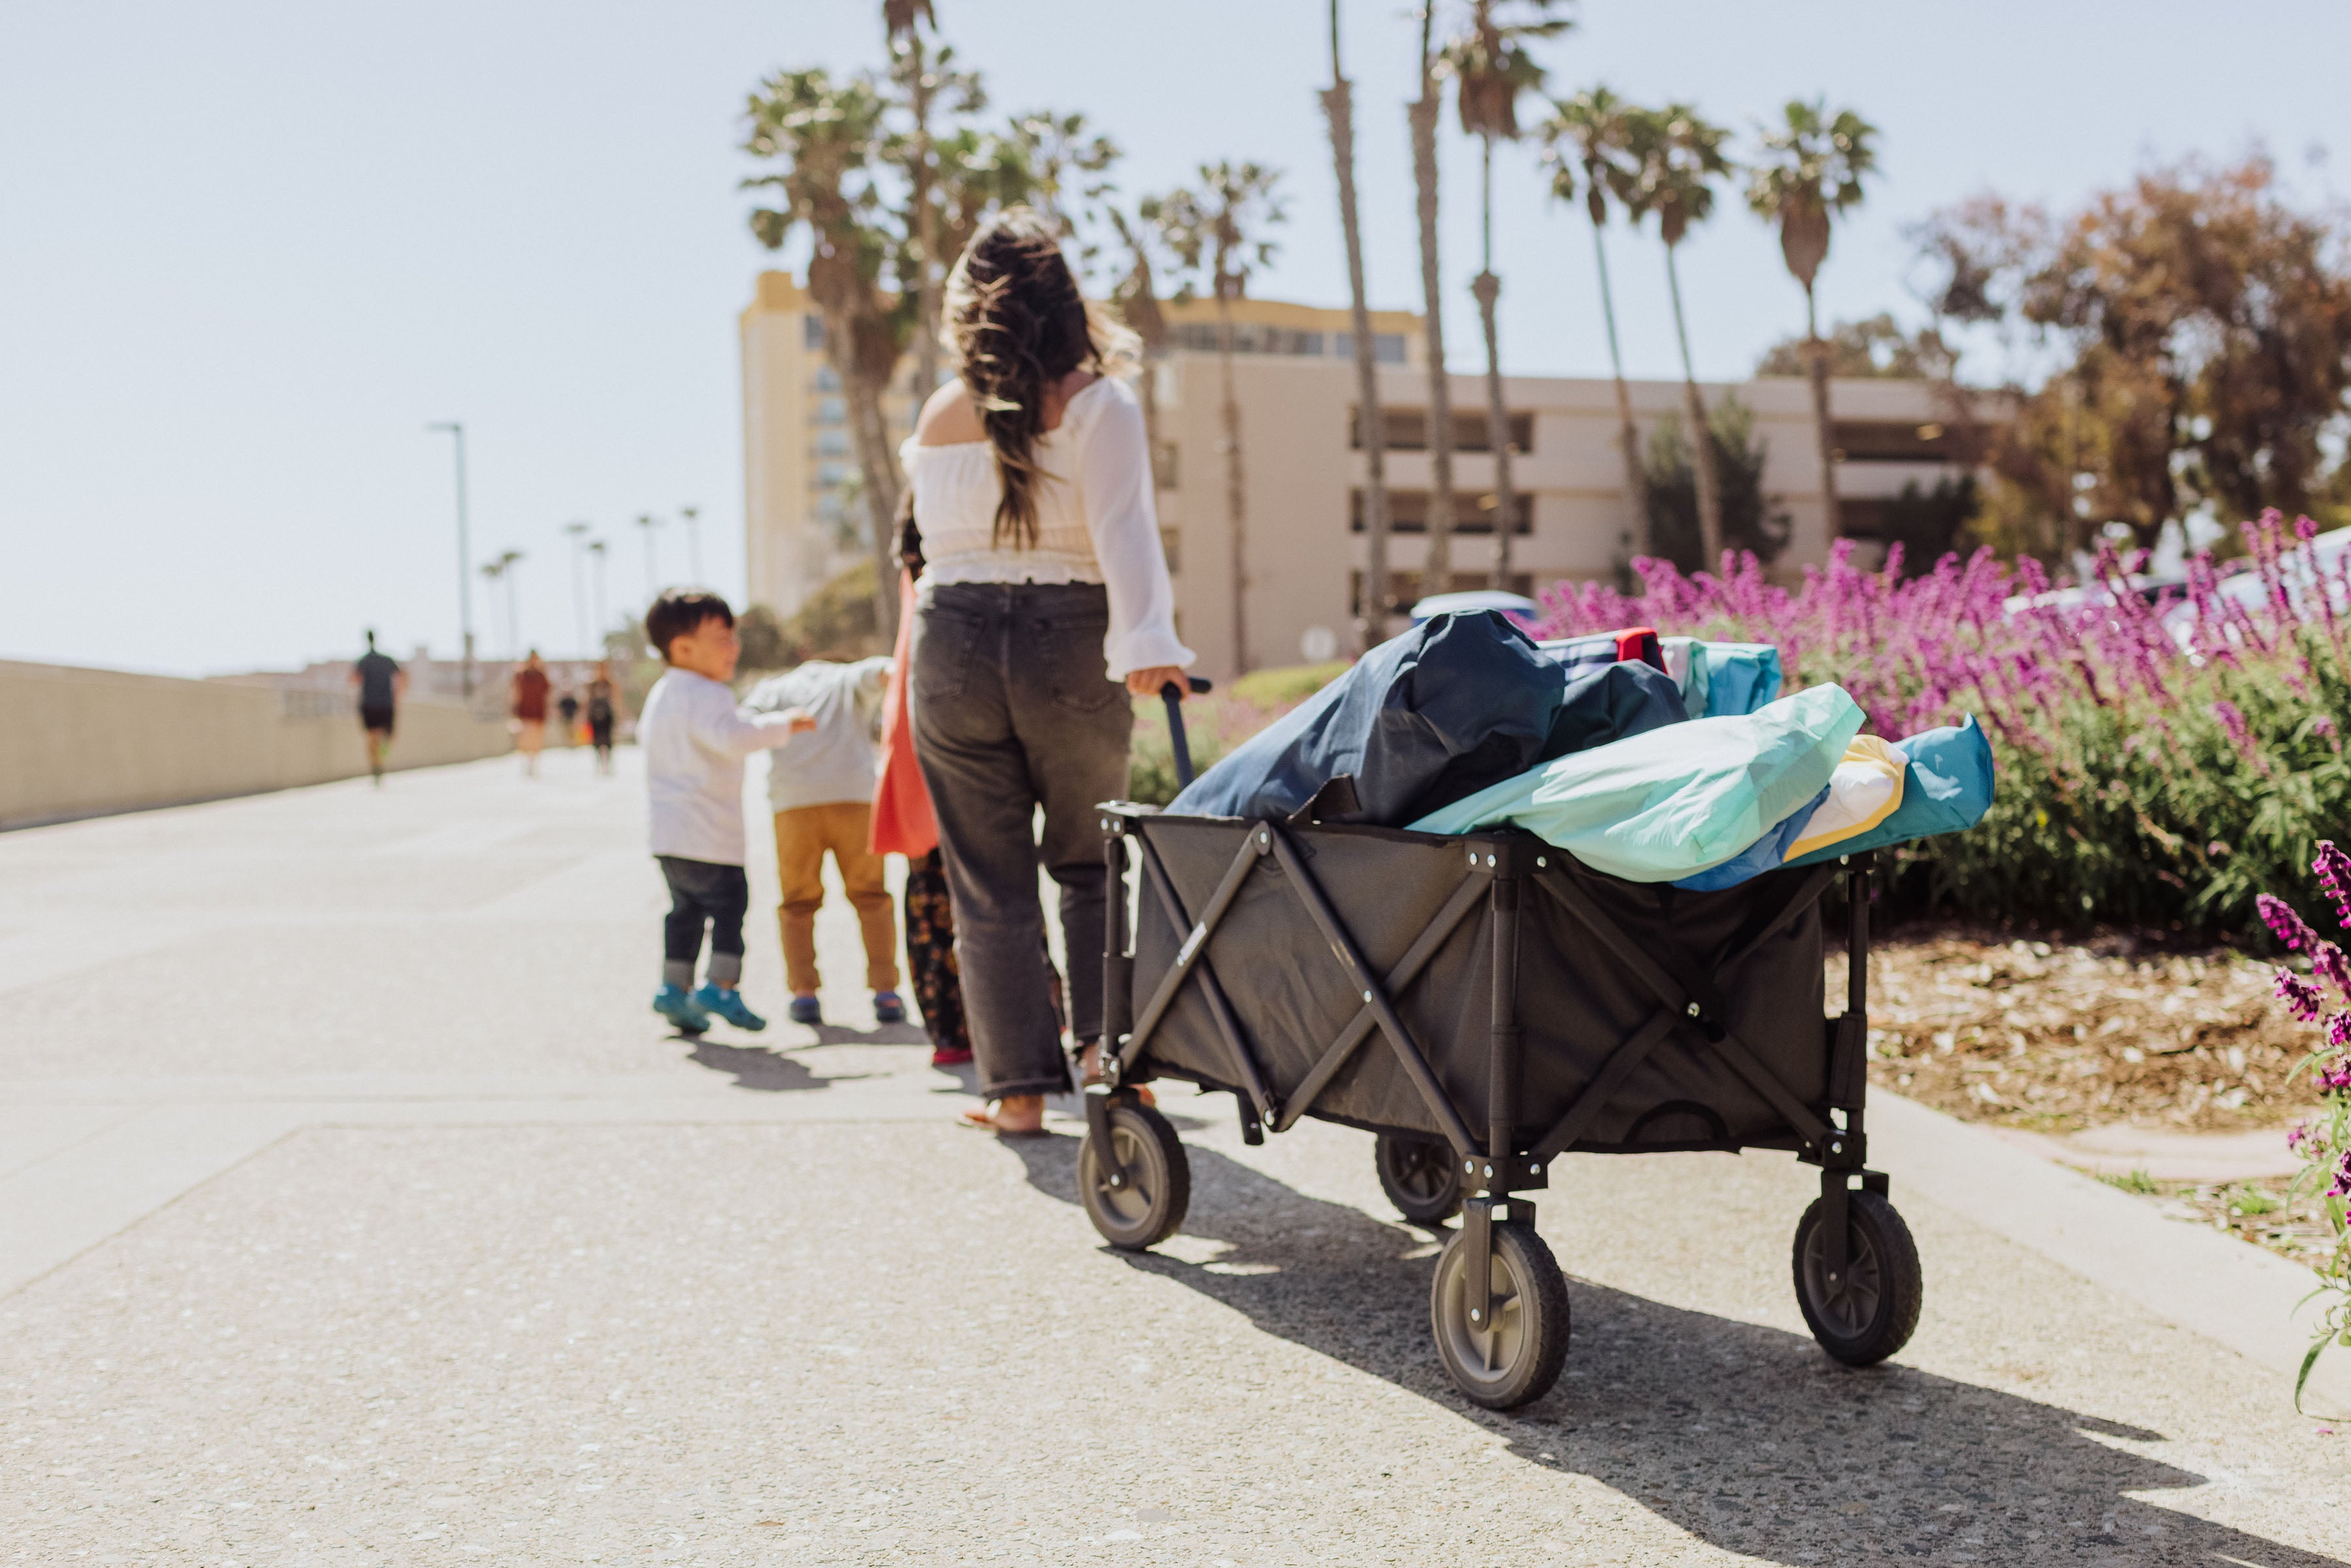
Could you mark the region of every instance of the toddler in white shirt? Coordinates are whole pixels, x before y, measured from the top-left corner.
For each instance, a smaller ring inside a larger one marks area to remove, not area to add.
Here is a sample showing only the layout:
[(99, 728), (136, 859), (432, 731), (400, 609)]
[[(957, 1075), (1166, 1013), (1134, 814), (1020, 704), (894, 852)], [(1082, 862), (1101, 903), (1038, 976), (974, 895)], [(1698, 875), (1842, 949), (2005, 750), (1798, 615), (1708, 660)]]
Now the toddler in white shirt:
[[(650, 693), (638, 719), (638, 738), (645, 756), (650, 800), (652, 849), (668, 885), (674, 905), (665, 919), (664, 976), (652, 1007), (689, 1036), (706, 1031), (714, 1015), (747, 1030), (764, 1030), (767, 1019), (748, 1009), (739, 992), (747, 891), (743, 810), (743, 761), (753, 750), (786, 748), (795, 736), (814, 729), (814, 718), (796, 707), (754, 716), (739, 709), (730, 686), (740, 651), (733, 613), (722, 596), (701, 591), (670, 590), (659, 596), (646, 615), (646, 635), (669, 667)], [(704, 985), (693, 987), (706, 925), (711, 952)]]

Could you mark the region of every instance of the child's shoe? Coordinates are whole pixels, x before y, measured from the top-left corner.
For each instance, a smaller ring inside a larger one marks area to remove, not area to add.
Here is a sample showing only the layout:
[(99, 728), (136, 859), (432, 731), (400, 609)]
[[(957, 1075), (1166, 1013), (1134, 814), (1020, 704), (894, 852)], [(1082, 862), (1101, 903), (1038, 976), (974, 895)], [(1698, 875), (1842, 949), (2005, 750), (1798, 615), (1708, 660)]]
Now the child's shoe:
[(695, 1006), (747, 1031), (758, 1032), (767, 1027), (767, 1020), (751, 1010), (743, 1000), (738, 989), (722, 989), (706, 982), (692, 995), (691, 1000)]
[(931, 1057), (931, 1065), (935, 1068), (948, 1068), (968, 1064), (973, 1061), (973, 1052), (967, 1047), (935, 1047)]
[(705, 1032), (710, 1026), (711, 1017), (683, 988), (673, 983), (664, 983), (657, 991), (652, 1005), (654, 1011), (670, 1019), (683, 1033), (696, 1035)]
[(789, 1018), (794, 1024), (817, 1025), (822, 1021), (819, 998), (814, 995), (795, 995), (790, 1000), (789, 1007)]
[(893, 991), (878, 991), (873, 994), (874, 1015), (878, 1023), (888, 1025), (904, 1023), (907, 1015), (903, 999)]

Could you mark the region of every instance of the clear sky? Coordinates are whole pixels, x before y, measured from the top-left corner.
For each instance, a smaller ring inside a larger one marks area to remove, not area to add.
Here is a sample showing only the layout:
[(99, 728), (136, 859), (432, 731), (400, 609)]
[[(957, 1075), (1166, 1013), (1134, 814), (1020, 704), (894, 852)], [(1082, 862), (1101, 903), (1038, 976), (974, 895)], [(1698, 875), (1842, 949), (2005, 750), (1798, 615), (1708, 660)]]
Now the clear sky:
[[(13, 5), (0, 20), (0, 654), (195, 674), (349, 655), (369, 624), (394, 649), (455, 649), (457, 615), (450, 449), (425, 423), (462, 418), (470, 431), (475, 557), (517, 549), (521, 633), (551, 650), (577, 643), (565, 522), (586, 519), (611, 542), (607, 597), (615, 614), (643, 601), (647, 571), (636, 515), (699, 506), (703, 577), (740, 593), (742, 485), (735, 318), (767, 256), (746, 233), (738, 121), (746, 92), (765, 71), (811, 62), (844, 70), (880, 63), (879, 5), (861, 0), (675, 0), (668, 5), (470, 0), (354, 7), (276, 0)], [(2341, 73), (2351, 54), (2351, 6), (2293, 0), (2235, 13), (2180, 0), (1989, 0), (1980, 5), (1587, 1), (1577, 31), (1541, 50), (1560, 92), (1604, 80), (1637, 101), (1679, 97), (1742, 129), (1791, 96), (1825, 93), (1883, 128), (1883, 174), (1822, 274), (1826, 313), (1917, 312), (1903, 225), (1979, 189), (2065, 204), (2153, 160), (2268, 145), (2299, 197), (2323, 203), (2344, 188)], [(1315, 94), (1329, 70), (1320, 0), (936, 0), (946, 36), (987, 76), (998, 109), (1079, 109), (1126, 147), (1125, 189), (1165, 189), (1207, 158), (1251, 158), (1285, 169), (1292, 219), (1256, 293), (1339, 305), (1345, 295), (1329, 153)], [(1496, 239), (1506, 369), (1604, 373), (1587, 230), (1541, 195), (1530, 152), (1505, 152)], [(1344, 0), (1374, 305), (1418, 304), (1403, 101), (1413, 93), (1414, 32), (1398, 0)], [(1734, 201), (1685, 246), (1685, 285), (1700, 374), (1735, 378), (1802, 316), (1771, 235)], [(1444, 250), (1456, 369), (1475, 368), (1475, 152), (1447, 122)], [(1657, 246), (1618, 230), (1613, 250), (1630, 369), (1662, 377), (1677, 368)], [(656, 538), (665, 580), (687, 575), (686, 539), (674, 523)], [(475, 579), (475, 627), (496, 652), (484, 585)]]

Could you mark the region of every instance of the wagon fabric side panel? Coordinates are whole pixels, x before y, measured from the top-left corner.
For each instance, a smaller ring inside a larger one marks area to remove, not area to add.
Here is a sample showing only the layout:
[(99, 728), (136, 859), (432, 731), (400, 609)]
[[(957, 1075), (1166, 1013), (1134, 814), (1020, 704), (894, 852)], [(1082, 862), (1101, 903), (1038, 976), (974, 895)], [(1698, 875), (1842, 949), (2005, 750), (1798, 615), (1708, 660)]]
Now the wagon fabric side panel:
[[(1620, 1044), (1649, 1022), (1664, 1005), (1585, 925), (1536, 885), (1545, 876), (1564, 878), (1633, 942), (1675, 974), (1698, 976), (1720, 993), (1727, 1027), (1805, 1105), (1823, 1103), (1826, 1077), (1820, 913), (1812, 905), (1758, 946), (1753, 938), (1789, 897), (1789, 873), (1772, 873), (1718, 893), (1623, 883), (1554, 853), (1521, 891), (1517, 1014), (1526, 1040), (1513, 1115), (1520, 1142), (1531, 1145), (1551, 1129)], [(1275, 858), (1257, 861), (1204, 951), (1270, 1088), (1285, 1104), (1364, 1003)], [(1372, 969), (1390, 971), (1466, 880), (1475, 838), (1448, 839), (1371, 827), (1290, 827), (1283, 830)], [(1583, 1128), (1574, 1146), (1607, 1150), (1795, 1145), (1795, 1133), (1687, 1023), (1677, 1020)], [(1412, 983), (1390, 993), (1397, 1012), (1454, 1105), (1473, 1127), (1486, 1124), (1495, 916), (1481, 895)], [(1375, 1030), (1312, 1103), (1312, 1115), (1370, 1128), (1442, 1134), (1384, 1036)], [(1135, 822), (1196, 919), (1257, 827), (1233, 819), (1154, 816)], [(1143, 1068), (1228, 1089), (1240, 1081), (1196, 976), (1186, 981), (1145, 1047)], [(1134, 1006), (1138, 1015), (1172, 966), (1186, 934), (1169, 919), (1144, 873), (1135, 927)], [(1718, 969), (1730, 954), (1751, 946), (1744, 958)]]

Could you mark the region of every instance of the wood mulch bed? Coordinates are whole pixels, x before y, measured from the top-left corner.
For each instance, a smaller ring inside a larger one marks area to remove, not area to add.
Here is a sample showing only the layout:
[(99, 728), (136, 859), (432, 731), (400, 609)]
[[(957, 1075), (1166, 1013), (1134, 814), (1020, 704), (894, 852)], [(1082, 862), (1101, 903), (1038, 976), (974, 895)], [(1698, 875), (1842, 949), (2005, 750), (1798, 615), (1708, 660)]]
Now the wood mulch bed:
[[(1869, 1004), (1873, 1081), (1958, 1116), (2055, 1134), (2120, 1121), (2212, 1132), (2281, 1124), (2315, 1103), (2309, 1078), (2294, 1071), (2318, 1041), (2315, 1030), (2296, 1022), (2271, 994), (2275, 963), (2223, 947), (2184, 948), (2120, 933), (2056, 943), (1950, 926), (1908, 926), (1873, 942)], [(1844, 992), (1844, 955), (1838, 950), (1827, 964), (1832, 1008)]]

